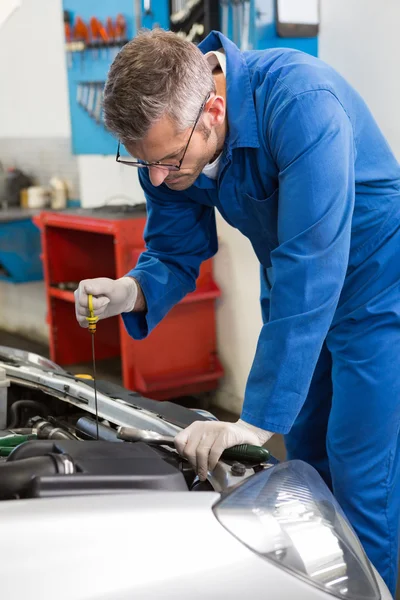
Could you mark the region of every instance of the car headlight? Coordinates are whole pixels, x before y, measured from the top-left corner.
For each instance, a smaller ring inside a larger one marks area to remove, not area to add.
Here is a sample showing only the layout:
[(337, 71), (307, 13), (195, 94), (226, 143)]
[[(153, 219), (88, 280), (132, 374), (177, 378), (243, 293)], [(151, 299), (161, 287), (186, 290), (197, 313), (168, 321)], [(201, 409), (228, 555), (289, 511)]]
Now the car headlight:
[(223, 526), (239, 540), (262, 557), (336, 596), (348, 600), (357, 599), (380, 600), (380, 593), (369, 562), (357, 538), (340, 507), (316, 470), (302, 461), (295, 460), (279, 464), (255, 475), (233, 490), (214, 507), (215, 515)]

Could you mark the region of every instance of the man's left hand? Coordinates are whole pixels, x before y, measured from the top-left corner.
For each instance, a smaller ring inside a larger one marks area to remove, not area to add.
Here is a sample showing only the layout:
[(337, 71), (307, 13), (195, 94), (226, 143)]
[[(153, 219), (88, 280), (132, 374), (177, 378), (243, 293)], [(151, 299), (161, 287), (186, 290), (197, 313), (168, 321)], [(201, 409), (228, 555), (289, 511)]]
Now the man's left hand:
[(197, 472), (200, 480), (204, 481), (207, 477), (207, 473), (214, 469), (224, 450), (233, 446), (240, 444), (250, 444), (260, 446), (264, 444), (272, 437), (273, 433), (256, 427), (245, 422), (240, 419), (236, 423), (211, 421), (211, 422), (198, 421), (192, 424), (181, 432), (175, 438), (175, 444), (176, 448), (181, 455), (187, 458)]

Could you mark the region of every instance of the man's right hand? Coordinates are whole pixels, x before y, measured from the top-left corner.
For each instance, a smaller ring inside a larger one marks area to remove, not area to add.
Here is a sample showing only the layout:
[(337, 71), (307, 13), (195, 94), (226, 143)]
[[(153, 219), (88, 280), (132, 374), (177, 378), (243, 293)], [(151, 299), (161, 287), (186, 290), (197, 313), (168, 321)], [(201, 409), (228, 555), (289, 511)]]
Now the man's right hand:
[(76, 317), (79, 323), (83, 327), (87, 327), (88, 323), (86, 319), (88, 315), (88, 294), (92, 294), (94, 314), (99, 317), (99, 320), (114, 316), (126, 312), (130, 312), (134, 309), (138, 294), (138, 286), (134, 279), (130, 277), (123, 277), (116, 280), (100, 277), (102, 278), (89, 279), (81, 281), (78, 288), (74, 293), (75, 297), (75, 303)]

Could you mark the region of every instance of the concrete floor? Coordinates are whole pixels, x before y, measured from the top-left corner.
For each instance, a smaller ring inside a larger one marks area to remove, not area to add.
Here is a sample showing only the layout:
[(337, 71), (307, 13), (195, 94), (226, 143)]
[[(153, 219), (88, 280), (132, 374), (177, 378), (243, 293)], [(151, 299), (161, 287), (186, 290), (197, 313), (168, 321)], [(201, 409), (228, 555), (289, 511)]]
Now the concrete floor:
[[(47, 346), (24, 338), (18, 335), (10, 334), (0, 330), (0, 345), (13, 347), (26, 350), (32, 352), (49, 357), (49, 350)], [(118, 364), (113, 361), (105, 361), (97, 366), (98, 378), (106, 379), (122, 385), (120, 369)], [(284, 460), (286, 455), (283, 439), (281, 435), (275, 435), (266, 446), (277, 459)], [(233, 421), (237, 420), (238, 416), (228, 412), (212, 406), (212, 399), (210, 409), (220, 420)], [(74, 373), (91, 372), (91, 365), (83, 364), (70, 367), (67, 370)], [(400, 586), (399, 584), (396, 596), (396, 600), (400, 600)], [(400, 580), (400, 570), (399, 572), (399, 582)]]

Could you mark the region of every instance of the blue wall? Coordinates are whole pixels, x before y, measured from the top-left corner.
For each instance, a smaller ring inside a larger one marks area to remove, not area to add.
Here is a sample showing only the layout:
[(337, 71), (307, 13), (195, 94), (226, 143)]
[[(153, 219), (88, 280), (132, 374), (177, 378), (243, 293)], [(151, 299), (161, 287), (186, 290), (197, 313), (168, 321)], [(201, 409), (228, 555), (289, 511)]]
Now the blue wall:
[[(115, 154), (117, 145), (116, 141), (106, 130), (102, 123), (98, 124), (77, 101), (78, 84), (84, 82), (104, 82), (115, 53), (116, 49), (111, 48), (94, 51), (88, 49), (83, 53), (72, 53), (72, 65), (68, 69), (68, 83), (70, 112), (72, 135), (72, 150), (74, 154), (98, 154), (109, 155)], [(87, 25), (93, 15), (104, 24), (108, 16), (112, 17), (113, 21), (119, 12), (124, 16), (127, 24), (127, 36), (129, 40), (136, 34), (136, 24), (134, 12), (134, 0), (63, 0), (63, 9), (70, 11), (73, 21), (79, 15)], [(155, 22), (164, 27), (168, 22), (168, 0), (159, 0), (152, 3), (153, 15), (143, 17), (141, 26), (151, 28)], [(66, 57), (67, 65), (71, 65), (70, 59)]]
[[(91, 49), (82, 53), (74, 53), (72, 57), (72, 67), (68, 68), (68, 81), (70, 112), (72, 135), (72, 150), (74, 154), (96, 154), (111, 155), (115, 154), (117, 144), (115, 140), (106, 130), (103, 123), (98, 124), (77, 101), (78, 84), (84, 82), (105, 82), (110, 65), (115, 55), (114, 49), (104, 50), (97, 50), (97, 58)], [(281, 38), (277, 36), (274, 18), (274, 0), (251, 0), (251, 10), (250, 43), (254, 50), (280, 46), (296, 48), (316, 56), (318, 51), (318, 38), (307, 39), (295, 38)], [(124, 14), (127, 24), (127, 38), (132, 38), (136, 32), (134, 9), (134, 0), (63, 0), (64, 9), (70, 11), (74, 20), (78, 15), (88, 24), (92, 16), (96, 16), (104, 24), (108, 15), (114, 19), (118, 13)], [(169, 0), (151, 0), (152, 15), (144, 15), (141, 22), (143, 27), (152, 28), (156, 22), (161, 27), (167, 28), (169, 24)], [(228, 35), (232, 38), (232, 8), (230, 7)]]

